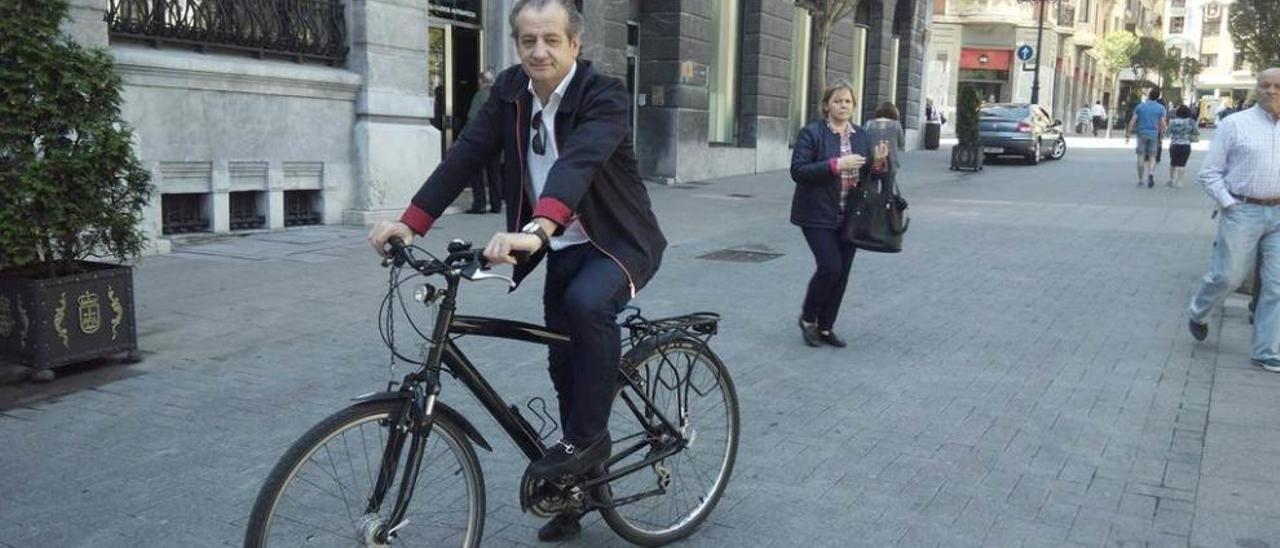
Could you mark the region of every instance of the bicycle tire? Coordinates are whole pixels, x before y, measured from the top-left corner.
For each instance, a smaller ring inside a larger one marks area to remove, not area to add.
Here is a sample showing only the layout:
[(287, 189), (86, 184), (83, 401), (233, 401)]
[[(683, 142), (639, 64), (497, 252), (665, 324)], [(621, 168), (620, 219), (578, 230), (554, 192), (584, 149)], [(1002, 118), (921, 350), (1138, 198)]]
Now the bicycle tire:
[[(371, 486), (380, 462), (383, 442), (369, 443), (365, 425), (384, 430), (387, 424), (395, 424), (404, 403), (399, 400), (382, 400), (355, 404), (330, 416), (309, 430), (290, 447), (273, 468), (260, 491), (247, 524), (244, 544), (245, 548), (266, 548), (280, 545), (269, 541), (281, 503), (291, 486), (305, 496), (304, 481), (318, 492), (313, 498), (338, 497), (300, 475), (324, 448), (338, 491), (345, 496), (347, 492), (331, 450), (327, 449), (329, 442), (342, 438), (349, 457), (351, 442), (345, 434), (359, 428), (366, 456), (372, 451), (372, 462), (365, 462), (362, 471), (350, 466), (353, 485), (367, 476)], [(413, 503), (436, 498), (437, 491), (424, 489), (438, 461), (432, 448), (438, 440), (455, 459), (454, 463), (442, 462), (446, 470), (454, 470), (451, 475), (461, 474), (467, 504), (464, 530), (455, 545), (470, 548), (478, 547), (482, 537), (485, 513), (485, 494), (483, 474), (473, 447), (463, 430), (445, 417), (437, 415), (427, 440), (414, 497), (410, 499), (407, 526), (398, 533), (398, 544), (410, 539), (420, 539), (426, 532), (416, 525), (422, 523)], [(315, 516), (324, 526), (311, 525), (323, 533), (334, 535), (334, 539), (363, 542), (360, 535), (361, 520), (374, 519), (380, 516), (361, 515), (357, 520), (348, 501), (344, 500), (347, 516)], [(384, 519), (392, 508), (404, 473), (399, 473), (385, 498), (380, 517)], [(369, 498), (371, 489), (352, 489), (354, 502), (363, 505)], [(279, 513), (281, 523), (308, 525), (296, 518)], [(408, 448), (407, 442), (401, 453), (399, 470), (403, 472)], [(341, 518), (347, 518), (348, 533), (341, 532)], [(291, 539), (290, 545), (298, 545), (299, 539)], [(319, 541), (325, 546), (337, 543)], [(316, 532), (306, 538), (313, 539)]]
[[(692, 338), (678, 336), (661, 339), (650, 347), (641, 347), (629, 354), (623, 366), (635, 372), (659, 363), (675, 354), (698, 357), (691, 365), (704, 364), (719, 387), (725, 408), (725, 438), (714, 480), (697, 504), (686, 513), (671, 518), (674, 524), (655, 528), (642, 526), (633, 514), (638, 503), (663, 497), (679, 498), (677, 494), (670, 492), (622, 506), (607, 505), (600, 509), (603, 519), (615, 533), (632, 543), (645, 546), (661, 546), (684, 538), (693, 533), (712, 512), (722, 496), (733, 471), (738, 445), (740, 424), (737, 393), (727, 369), (718, 357), (702, 342)], [(630, 389), (624, 384), (615, 395), (615, 406), (611, 416), (611, 435), (615, 436), (615, 451), (623, 450), (627, 445), (624, 434), (621, 440), (613, 424), (623, 425), (628, 419), (635, 424), (636, 418), (620, 395)], [(641, 470), (613, 481), (603, 490), (609, 503), (626, 497), (629, 493), (618, 491), (619, 483), (634, 477), (652, 477)], [(700, 441), (695, 437), (690, 446), (650, 467), (662, 481), (656, 465), (679, 459), (693, 449)], [(676, 478), (680, 476), (680, 460), (673, 464)], [(679, 419), (678, 415), (673, 417), (664, 410), (671, 420)], [(642, 478), (629, 483), (645, 482)], [(655, 400), (655, 405), (662, 406), (662, 402)], [(649, 381), (648, 385), (662, 384)], [(672, 476), (668, 472), (668, 482)]]

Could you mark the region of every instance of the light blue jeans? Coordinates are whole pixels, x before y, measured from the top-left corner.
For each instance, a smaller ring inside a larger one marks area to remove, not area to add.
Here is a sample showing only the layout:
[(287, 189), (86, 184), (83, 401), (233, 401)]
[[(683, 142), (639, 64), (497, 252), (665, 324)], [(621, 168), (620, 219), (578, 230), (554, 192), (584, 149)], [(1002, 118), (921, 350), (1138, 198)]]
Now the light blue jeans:
[(1261, 290), (1254, 317), (1254, 328), (1252, 358), (1256, 360), (1280, 359), (1280, 265), (1280, 207), (1241, 203), (1222, 211), (1216, 243), (1212, 253), (1209, 272), (1203, 278), (1199, 289), (1192, 299), (1189, 308), (1190, 318), (1203, 323), (1212, 310), (1223, 302), (1230, 293), (1240, 286), (1254, 266), (1259, 249), (1263, 257), (1259, 281)]

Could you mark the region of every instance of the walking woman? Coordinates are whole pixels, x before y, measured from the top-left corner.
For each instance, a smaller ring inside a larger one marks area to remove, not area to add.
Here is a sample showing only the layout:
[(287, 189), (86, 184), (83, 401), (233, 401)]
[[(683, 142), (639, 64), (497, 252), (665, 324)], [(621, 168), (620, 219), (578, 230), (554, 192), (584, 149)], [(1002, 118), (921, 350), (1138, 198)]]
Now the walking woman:
[(855, 127), (851, 120), (856, 103), (852, 87), (846, 83), (839, 83), (825, 90), (821, 98), (822, 118), (807, 125), (799, 133), (793, 150), (791, 173), (795, 185), (790, 222), (800, 227), (814, 256), (817, 268), (809, 283), (799, 322), (804, 342), (810, 346), (829, 345), (842, 348), (847, 344), (832, 331), (848, 280), (855, 251), (854, 246), (839, 239), (839, 229), (853, 195), (851, 191), (868, 176), (870, 143), (865, 132)]
[(863, 128), (866, 132), (871, 154), (871, 172), (879, 174), (896, 174), (900, 166), (898, 155), (899, 151), (905, 150), (905, 132), (899, 121), (899, 113), (895, 105), (890, 102), (884, 102), (878, 106), (874, 114), (875, 118), (865, 123)]
[(1191, 151), (1191, 144), (1199, 140), (1198, 124), (1191, 116), (1191, 109), (1185, 105), (1180, 105), (1175, 112), (1175, 119), (1171, 122), (1167, 131), (1170, 137), (1170, 154), (1171, 160), (1170, 179), (1167, 186), (1174, 187), (1181, 187), (1186, 164)]

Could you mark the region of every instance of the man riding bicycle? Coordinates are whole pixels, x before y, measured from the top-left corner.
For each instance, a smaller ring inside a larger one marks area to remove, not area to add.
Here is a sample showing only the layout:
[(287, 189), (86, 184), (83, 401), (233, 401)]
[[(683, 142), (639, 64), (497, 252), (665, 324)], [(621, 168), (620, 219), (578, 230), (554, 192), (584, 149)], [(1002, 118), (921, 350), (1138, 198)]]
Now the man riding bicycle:
[[(500, 185), (507, 208), (507, 231), (494, 234), (483, 251), (490, 262), (514, 264), (514, 279), (518, 284), (546, 256), (548, 264), (543, 297), (546, 327), (569, 333), (572, 343), (549, 350), (549, 372), (558, 396), (563, 439), (529, 467), (528, 474), (542, 479), (585, 474), (610, 456), (611, 444), (607, 427), (622, 345), (616, 315), (657, 270), (666, 244), (639, 175), (630, 134), (629, 96), (623, 82), (595, 71), (589, 62), (577, 60), (582, 16), (569, 0), (517, 0), (509, 17), (521, 64), (504, 70), (495, 80), (488, 100), (416, 195), (399, 221), (378, 223), (370, 233), (370, 242), (381, 254), (392, 236), (409, 242), (415, 234), (422, 236), (476, 175), (500, 152), (504, 160)], [(538, 532), (542, 541), (562, 540), (579, 532), (579, 514), (559, 514)], [(513, 253), (529, 253), (529, 259), (516, 263)]]

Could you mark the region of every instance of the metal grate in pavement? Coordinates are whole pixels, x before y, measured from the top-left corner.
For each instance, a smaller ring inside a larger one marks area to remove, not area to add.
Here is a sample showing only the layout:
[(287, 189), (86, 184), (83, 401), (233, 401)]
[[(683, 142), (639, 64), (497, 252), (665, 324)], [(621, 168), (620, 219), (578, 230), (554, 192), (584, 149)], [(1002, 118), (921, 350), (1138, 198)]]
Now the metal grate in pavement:
[(767, 252), (736, 249), (722, 249), (698, 256), (699, 259), (728, 262), (749, 263), (762, 263), (782, 256), (784, 254)]

